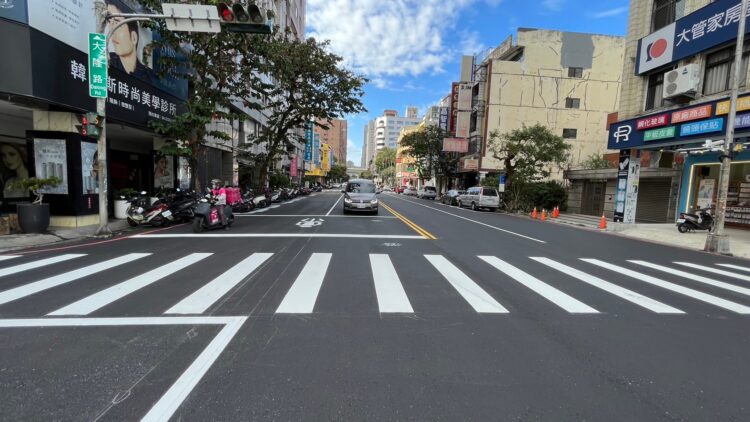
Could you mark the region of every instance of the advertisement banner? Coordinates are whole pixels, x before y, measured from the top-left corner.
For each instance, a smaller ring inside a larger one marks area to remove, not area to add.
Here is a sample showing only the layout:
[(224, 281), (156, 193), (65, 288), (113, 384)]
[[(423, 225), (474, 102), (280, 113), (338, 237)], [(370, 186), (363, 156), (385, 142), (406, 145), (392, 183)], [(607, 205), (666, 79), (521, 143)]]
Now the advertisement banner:
[(635, 223), (637, 204), (640, 170), (640, 163), (636, 162), (631, 162), (629, 167), (627, 183), (626, 201), (625, 206), (623, 221), (626, 224), (631, 224)]
[[(744, 97), (739, 97), (737, 100), (736, 110), (737, 112), (750, 110), (750, 96), (746, 96)], [(716, 104), (716, 116), (724, 115), (728, 114), (730, 110), (730, 100), (722, 101)]]
[(649, 130), (644, 133), (644, 141), (649, 142), (649, 141), (673, 138), (675, 137), (675, 132), (676, 126), (668, 126), (670, 127)]
[(313, 144), (312, 149), (313, 157), (313, 161), (316, 166), (320, 166), (321, 162), (320, 143), (320, 138), (319, 134), (315, 133), (314, 132), (313, 139)]
[(479, 160), (477, 159), (465, 159), (464, 162), (463, 168), (466, 170), (478, 170), (479, 166)]
[(27, 0), (0, 0), (0, 18), (12, 20), (26, 24), (28, 24), (27, 5)]
[[(158, 40), (158, 35), (138, 22), (132, 22), (118, 28), (112, 35), (107, 47), (110, 63), (110, 69), (117, 70), (180, 99), (187, 99), (187, 81), (168, 76), (160, 77), (158, 73), (164, 69), (158, 64), (162, 56), (181, 57), (177, 51), (166, 49), (154, 48), (153, 41)], [(88, 53), (88, 33), (93, 31), (108, 34), (111, 26), (123, 18), (114, 18), (103, 28), (97, 28), (96, 11), (92, 0), (49, 0), (46, 7), (29, 7), (28, 12), (29, 26), (84, 53)], [(150, 12), (134, 0), (107, 0), (107, 10), (112, 13), (146, 13)]]
[(321, 148), (322, 150), (322, 156), (321, 163), (322, 163), (321, 167), (323, 171), (329, 171), (330, 169), (330, 145), (324, 143)]
[(628, 177), (630, 162), (630, 150), (626, 149), (620, 151), (617, 177), (617, 181), (615, 201), (614, 222), (622, 222), (624, 219)]
[(472, 84), (459, 84), (458, 109), (460, 111), (471, 111), (472, 107)]
[(699, 184), (699, 188), (697, 198), (697, 205), (698, 209), (706, 209), (711, 207), (713, 202), (716, 179), (702, 179)]
[(98, 194), (98, 167), (97, 144), (90, 142), (81, 142), (82, 183), (82, 190), (84, 194)]
[(68, 194), (68, 189), (66, 143), (64, 139), (41, 139), (35, 138), (33, 142), (34, 147), (35, 167), (35, 177), (40, 178), (45, 178), (56, 177), (62, 181), (57, 187), (44, 189), (40, 192), (47, 194)]
[(7, 204), (9, 198), (27, 198), (29, 195), (29, 191), (15, 184), (29, 178), (29, 155), (25, 144), (13, 142), (1, 142), (0, 147), (0, 184), (2, 203)]
[(298, 175), (298, 159), (297, 155), (293, 155), (290, 166), (290, 176), (295, 179)]
[(468, 152), (468, 146), (469, 142), (468, 139), (450, 138), (445, 138), (443, 141), (443, 152), (461, 152), (463, 153)]
[(455, 131), (456, 138), (468, 138), (470, 133), (470, 126), (471, 112), (467, 111), (459, 111), (458, 113)]
[(658, 127), (665, 126), (669, 123), (669, 114), (665, 113), (647, 118), (637, 120), (637, 130), (644, 130)]
[(709, 120), (698, 122), (683, 124), (680, 129), (680, 136), (690, 136), (708, 133), (719, 132), (723, 130), (724, 126), (724, 118), (716, 118)]
[(439, 123), (438, 125), (440, 129), (447, 132), (448, 130), (449, 117), (450, 111), (448, 107), (440, 107), (439, 116)]
[(458, 109), (459, 83), (456, 82), (452, 83), (451, 96), (451, 100), (449, 112), (450, 113), (449, 117), (448, 132), (453, 133), (455, 132), (456, 124)]
[(173, 157), (168, 155), (156, 155), (154, 159), (154, 188), (174, 188), (173, 165)]
[(306, 125), (305, 132), (305, 161), (310, 162), (313, 160), (313, 153), (312, 151), (314, 139), (313, 127), (314, 123), (310, 122)]
[(697, 120), (706, 118), (711, 116), (712, 105), (708, 104), (708, 105), (699, 106), (677, 111), (672, 113), (672, 117), (671, 121), (673, 125), (674, 124), (689, 121)]
[[(641, 39), (638, 44), (637, 74), (642, 74), (652, 69), (686, 58), (736, 39), (741, 12), (741, 2), (737, 0), (715, 1), (705, 6), (667, 26)], [(746, 25), (746, 31), (750, 33), (750, 25)]]

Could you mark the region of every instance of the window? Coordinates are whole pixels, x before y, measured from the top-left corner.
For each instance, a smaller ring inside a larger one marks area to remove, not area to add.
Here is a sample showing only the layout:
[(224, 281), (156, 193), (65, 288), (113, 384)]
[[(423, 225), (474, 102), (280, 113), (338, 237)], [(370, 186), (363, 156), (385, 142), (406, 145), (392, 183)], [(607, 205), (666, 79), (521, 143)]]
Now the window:
[(580, 108), (580, 99), (576, 98), (566, 98), (565, 108), (573, 108), (577, 109)]
[[(706, 66), (704, 84), (704, 95), (708, 95), (724, 91), (730, 89), (730, 83), (732, 67), (734, 59), (734, 46), (706, 55)], [(748, 58), (750, 51), (750, 45), (745, 45), (742, 58), (740, 77), (740, 86), (745, 86), (745, 82), (747, 70)]]
[(577, 67), (570, 67), (568, 73), (568, 77), (573, 78), (582, 78), (582, 74), (583, 68)]
[(565, 139), (576, 139), (577, 135), (577, 129), (565, 128), (567, 129), (563, 129), (563, 133), (562, 137)]
[(670, 24), (679, 18), (683, 16), (684, 12), (685, 0), (654, 0), (654, 5), (652, 17), (652, 31), (656, 31)]
[(664, 75), (667, 72), (658, 72), (660, 73), (653, 74), (649, 76), (645, 110), (650, 110), (664, 105), (663, 93)]

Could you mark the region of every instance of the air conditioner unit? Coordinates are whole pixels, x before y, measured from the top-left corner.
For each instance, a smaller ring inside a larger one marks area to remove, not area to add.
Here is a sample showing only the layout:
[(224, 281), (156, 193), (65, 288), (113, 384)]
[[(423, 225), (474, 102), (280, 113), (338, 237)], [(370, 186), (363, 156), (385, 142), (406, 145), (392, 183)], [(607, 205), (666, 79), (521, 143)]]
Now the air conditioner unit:
[(663, 98), (671, 98), (679, 96), (692, 96), (697, 92), (700, 81), (700, 66), (697, 64), (691, 64), (666, 72), (664, 76), (663, 93)]

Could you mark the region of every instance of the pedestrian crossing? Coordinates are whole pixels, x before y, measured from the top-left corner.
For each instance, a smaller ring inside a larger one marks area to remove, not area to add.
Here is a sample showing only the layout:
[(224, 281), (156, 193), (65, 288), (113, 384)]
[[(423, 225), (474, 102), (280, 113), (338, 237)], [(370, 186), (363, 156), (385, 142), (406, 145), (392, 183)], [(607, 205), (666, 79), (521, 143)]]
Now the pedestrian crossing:
[[(182, 285), (177, 281), (196, 278), (195, 266), (216, 265), (218, 255), (211, 253), (191, 253), (166, 262), (149, 253), (130, 253), (98, 261), (86, 254), (65, 254), (24, 261), (22, 256), (0, 255), (0, 319), (4, 314), (4, 308), (25, 300), (35, 310), (33, 298), (45, 294), (54, 296), (66, 288), (65, 298), (81, 295), (63, 306), (60, 300), (53, 309), (42, 310), (39, 316), (78, 317), (107, 312), (109, 306), (131, 300), (146, 288), (168, 288), (168, 293), (158, 297), (164, 307), (154, 311), (164, 315), (193, 315), (214, 314), (226, 300), (244, 288), (248, 281), (256, 282), (264, 277), (276, 277), (278, 282), (272, 285), (278, 293), (269, 295), (269, 313), (279, 315), (306, 315), (335, 312), (330, 303), (319, 303), (321, 292), (346, 282), (337, 276), (337, 265), (353, 266), (367, 273), (362, 275), (373, 289), (356, 290), (357, 294), (372, 295), (378, 314), (414, 314), (427, 315), (440, 310), (423, 308), (419, 295), (430, 289), (443, 292), (451, 300), (478, 314), (511, 314), (523, 312), (528, 304), (519, 294), (541, 298), (538, 306), (574, 315), (607, 314), (623, 307), (612, 302), (621, 301), (634, 310), (666, 315), (707, 314), (713, 309), (740, 315), (750, 315), (750, 285), (745, 285), (750, 267), (724, 263), (705, 265), (679, 261), (666, 263), (634, 259), (614, 263), (594, 258), (558, 259), (536, 256), (521, 259), (486, 255), (456, 257), (432, 254), (418, 256), (422, 261), (405, 260), (397, 255), (374, 253), (362, 256), (362, 262), (353, 262), (348, 254), (339, 261), (334, 253), (319, 252), (300, 257), (301, 270), (284, 263), (284, 267), (296, 269), (279, 273), (262, 270), (277, 257), (271, 252), (255, 252), (248, 255), (216, 276)], [(143, 268), (156, 261), (157, 265), (139, 274), (120, 277), (118, 273), (123, 265), (138, 262)], [(98, 280), (95, 288), (75, 289), (77, 280)], [(63, 269), (48, 277), (34, 277), (46, 269), (56, 270), (61, 264)], [(419, 269), (422, 278), (415, 275), (415, 269)], [(6, 283), (15, 287), (3, 289)], [(348, 297), (336, 298), (344, 302)]]

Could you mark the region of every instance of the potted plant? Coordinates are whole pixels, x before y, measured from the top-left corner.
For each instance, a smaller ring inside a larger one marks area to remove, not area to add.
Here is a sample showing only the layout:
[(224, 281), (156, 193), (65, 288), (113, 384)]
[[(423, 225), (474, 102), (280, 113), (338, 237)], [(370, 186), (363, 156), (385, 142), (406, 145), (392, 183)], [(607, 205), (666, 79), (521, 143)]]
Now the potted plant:
[(58, 177), (42, 178), (33, 177), (16, 182), (15, 186), (30, 190), (37, 197), (31, 204), (17, 204), (18, 221), (21, 228), (24, 233), (41, 233), (47, 230), (50, 220), (50, 215), (49, 204), (43, 204), (43, 189), (53, 188), (59, 185), (62, 181)]
[(119, 190), (115, 196), (114, 205), (114, 214), (115, 218), (120, 219), (127, 219), (127, 209), (129, 205), (129, 200), (138, 194), (138, 192), (131, 188), (125, 188)]

